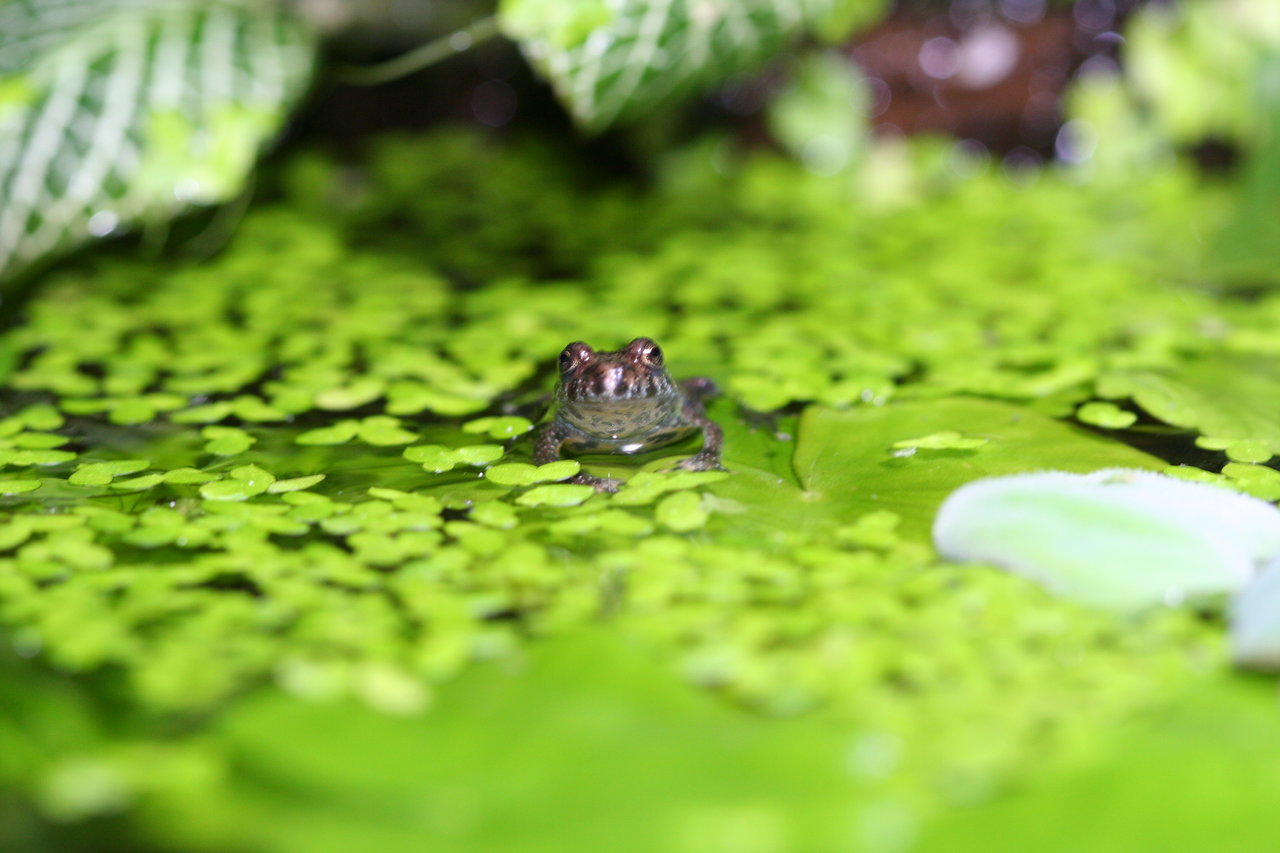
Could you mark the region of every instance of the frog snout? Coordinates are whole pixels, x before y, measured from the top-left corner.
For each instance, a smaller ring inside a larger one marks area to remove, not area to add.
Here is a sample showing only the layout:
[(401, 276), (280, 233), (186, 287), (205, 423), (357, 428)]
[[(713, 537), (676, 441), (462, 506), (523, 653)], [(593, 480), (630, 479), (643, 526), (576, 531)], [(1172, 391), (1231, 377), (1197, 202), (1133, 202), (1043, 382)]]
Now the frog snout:
[(624, 368), (621, 366), (612, 366), (604, 373), (603, 380), (603, 387), (606, 394), (614, 394), (623, 386), (624, 376)]

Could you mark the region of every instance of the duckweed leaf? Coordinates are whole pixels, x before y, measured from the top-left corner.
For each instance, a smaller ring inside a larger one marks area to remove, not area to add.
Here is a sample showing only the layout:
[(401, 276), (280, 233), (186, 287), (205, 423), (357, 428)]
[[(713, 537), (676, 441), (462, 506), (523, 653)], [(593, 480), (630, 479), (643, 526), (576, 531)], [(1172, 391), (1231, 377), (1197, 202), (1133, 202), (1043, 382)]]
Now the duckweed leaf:
[(343, 420), (329, 427), (322, 427), (306, 431), (298, 435), (295, 440), (299, 445), (335, 445), (345, 443), (356, 437), (360, 429), (360, 421), (352, 420)]
[(519, 517), (515, 508), (509, 504), (498, 501), (482, 501), (472, 506), (468, 515), (472, 520), (484, 525), (501, 529), (512, 529), (519, 523)]
[(165, 481), (165, 475), (161, 473), (153, 473), (137, 477), (120, 480), (114, 480), (108, 485), (111, 489), (119, 491), (139, 491), (151, 488)]
[(201, 432), (202, 436), (208, 440), (204, 448), (205, 452), (215, 455), (224, 456), (238, 455), (248, 450), (258, 440), (253, 436), (240, 428), (221, 426), (206, 426)]
[(500, 445), (488, 444), (462, 446), (453, 450), (454, 457), (463, 464), (475, 466), (486, 465), (499, 459), (504, 455), (504, 450)]
[(1219, 443), (1223, 449), (1234, 449), (1238, 457), (1234, 461), (1261, 462), (1280, 451), (1280, 400), (1274, 392), (1280, 381), (1280, 360), (1270, 356), (1214, 354), (1201, 357), (1180, 366), (1176, 372), (1118, 371), (1101, 376), (1097, 386), (1099, 395), (1110, 398), (1131, 398), (1152, 416), (1169, 424), (1195, 430)]
[(36, 479), (5, 479), (0, 481), (0, 495), (14, 495), (29, 492), (38, 489), (41, 485), (41, 481)]
[(1112, 403), (1093, 401), (1080, 406), (1076, 411), (1076, 418), (1084, 423), (1106, 429), (1123, 429), (1133, 425), (1137, 419), (1137, 414), (1122, 409)]
[(276, 477), (272, 474), (259, 466), (251, 464), (232, 468), (228, 473), (228, 477), (237, 480), (256, 486), (261, 485), (264, 490), (276, 482)]
[(233, 411), (233, 404), (228, 401), (218, 401), (192, 407), (184, 410), (175, 412), (169, 415), (169, 419), (176, 423), (215, 423), (229, 417)]
[(454, 468), (459, 461), (454, 451), (446, 447), (438, 445), (419, 445), (405, 449), (403, 456), (409, 461), (421, 463), (425, 470), (438, 473), (446, 472)]
[(361, 441), (376, 446), (389, 446), (409, 444), (418, 439), (416, 434), (403, 428), (399, 419), (389, 416), (372, 416), (361, 421), (357, 433)]
[(537, 482), (564, 480), (577, 475), (581, 469), (581, 464), (576, 460), (560, 460), (553, 462), (537, 466), (536, 471)]
[(1222, 473), (1240, 490), (1254, 497), (1273, 502), (1280, 499), (1280, 471), (1262, 465), (1231, 462), (1223, 466)]
[(987, 438), (972, 436), (964, 436), (954, 430), (947, 430), (920, 437), (905, 439), (894, 442), (892, 446), (896, 449), (959, 450), (967, 450), (979, 447), (987, 443)]
[(538, 485), (515, 498), (518, 504), (531, 507), (542, 506), (564, 507), (580, 505), (595, 494), (594, 488), (590, 486), (570, 484)]
[(171, 469), (163, 474), (166, 482), (185, 485), (192, 484), (201, 484), (220, 479), (220, 475), (189, 467)]
[(534, 426), (533, 422), (525, 418), (516, 416), (488, 417), (465, 422), (461, 427), (464, 432), (475, 434), (485, 434), (494, 439), (507, 439), (516, 437), (532, 430)]
[(12, 437), (8, 442), (14, 447), (30, 449), (47, 449), (59, 447), (67, 443), (70, 439), (64, 436), (56, 434), (35, 432), (23, 432)]
[(663, 498), (655, 508), (655, 517), (660, 525), (676, 532), (685, 532), (699, 528), (705, 525), (709, 517), (709, 513), (703, 504), (699, 494), (692, 491), (681, 491)]
[(47, 466), (59, 464), (73, 460), (76, 456), (75, 452), (56, 450), (13, 450), (7, 451), (0, 448), (0, 464), (5, 464), (22, 467), (29, 466)]
[(992, 563), (1042, 583), (1055, 593), (1097, 606), (1126, 611), (1213, 593), (1233, 592), (1248, 582), (1260, 564), (1280, 555), (1280, 512), (1268, 503), (1211, 486), (1183, 481), (1146, 471), (1106, 470), (1086, 475), (1055, 472), (983, 479), (966, 485), (948, 497), (939, 511), (932, 533), (940, 554), (955, 561)]
[(267, 493), (284, 493), (305, 490), (325, 479), (326, 474), (316, 474), (301, 477), (279, 480), (270, 483), (267, 487)]
[(214, 481), (201, 485), (199, 491), (201, 496), (207, 500), (214, 501), (243, 501), (265, 492), (268, 487), (263, 481), (252, 481), (236, 478), (228, 478), (221, 480)]
[(539, 481), (537, 466), (528, 463), (519, 462), (515, 463), (505, 463), (492, 466), (483, 471), (486, 479), (499, 485), (512, 486), (520, 486), (531, 485)]
[(52, 430), (61, 428), (65, 423), (65, 419), (55, 406), (45, 403), (26, 406), (13, 416), (13, 420), (32, 430)]
[(92, 463), (82, 463), (68, 478), (68, 482), (77, 485), (94, 486), (107, 485), (115, 477), (145, 470), (150, 466), (150, 461), (143, 459), (126, 459)]
[(381, 397), (386, 387), (382, 380), (372, 377), (367, 377), (354, 381), (346, 386), (328, 389), (315, 394), (315, 405), (322, 409), (333, 410), (347, 410), (360, 407)]

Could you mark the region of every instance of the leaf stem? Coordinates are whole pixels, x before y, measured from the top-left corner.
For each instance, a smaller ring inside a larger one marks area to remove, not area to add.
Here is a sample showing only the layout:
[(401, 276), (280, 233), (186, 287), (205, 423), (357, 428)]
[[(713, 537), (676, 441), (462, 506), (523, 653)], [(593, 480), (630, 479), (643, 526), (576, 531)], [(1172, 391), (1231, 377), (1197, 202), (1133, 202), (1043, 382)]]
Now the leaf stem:
[(454, 33), (431, 41), (390, 60), (367, 66), (341, 65), (337, 71), (338, 78), (344, 82), (356, 85), (375, 85), (394, 80), (446, 59), (498, 34), (499, 30), (498, 19), (496, 15), (480, 19)]

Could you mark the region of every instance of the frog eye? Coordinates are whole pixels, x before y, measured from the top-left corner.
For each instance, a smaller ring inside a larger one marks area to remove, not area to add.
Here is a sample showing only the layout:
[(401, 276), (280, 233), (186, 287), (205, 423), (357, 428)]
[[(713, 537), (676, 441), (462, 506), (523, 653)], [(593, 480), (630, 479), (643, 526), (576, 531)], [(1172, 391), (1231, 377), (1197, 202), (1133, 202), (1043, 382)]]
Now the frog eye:
[(576, 368), (579, 364), (589, 362), (594, 356), (593, 350), (583, 342), (573, 342), (565, 347), (559, 357), (559, 367), (562, 372), (568, 372)]
[(633, 360), (643, 360), (653, 366), (661, 366), (663, 359), (663, 353), (660, 347), (652, 340), (648, 338), (636, 338), (628, 345), (627, 349)]

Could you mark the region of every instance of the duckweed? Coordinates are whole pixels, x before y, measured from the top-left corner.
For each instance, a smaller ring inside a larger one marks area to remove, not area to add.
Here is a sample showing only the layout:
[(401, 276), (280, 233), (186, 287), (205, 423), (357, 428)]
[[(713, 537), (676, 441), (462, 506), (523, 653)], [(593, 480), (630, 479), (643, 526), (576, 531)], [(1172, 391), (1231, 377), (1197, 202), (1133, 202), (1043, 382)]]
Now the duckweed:
[[(1092, 736), (1223, 666), (1222, 625), (1179, 610), (1157, 610), (1122, 621), (1049, 598), (1026, 580), (942, 563), (927, 542), (931, 516), (949, 490), (980, 476), (1046, 468), (1167, 467), (1168, 461), (1143, 452), (1137, 415), (1200, 439), (1215, 465), (1174, 470), (1274, 501), (1280, 373), (1273, 341), (1280, 300), (1266, 293), (1247, 304), (1214, 293), (1195, 277), (1197, 234), (1220, 207), (1185, 173), (1154, 174), (1124, 191), (1047, 172), (1017, 184), (989, 169), (886, 199), (766, 156), (716, 171), (704, 149), (671, 159), (650, 191), (568, 177), (562, 156), (536, 140), (506, 148), (447, 130), (378, 144), (353, 194), (348, 169), (311, 154), (285, 168), (282, 200), (254, 206), (223, 253), (200, 265), (90, 255), (53, 273), (4, 338), (12, 360), (0, 437), (5, 523), (0, 529), (0, 635), (7, 644), (118, 698), (146, 731), (233, 715), (245, 695), (272, 684), (298, 701), (347, 696), (387, 714), (422, 713), (478, 662), (534, 656), (545, 638), (601, 628), (638, 645), (684, 680), (757, 715), (821, 718), (858, 733), (850, 767), (870, 800), (896, 803), (915, 821), (1081, 759), (1106, 740)], [(668, 472), (683, 444), (656, 458), (595, 457), (534, 466), (530, 433), (554, 379), (554, 355), (573, 338), (613, 347), (641, 333), (660, 339), (677, 376), (710, 375), (725, 391), (710, 413), (726, 429), (724, 472)], [(147, 782), (67, 764), (49, 776), (50, 814), (104, 815)], [(613, 496), (563, 481), (583, 468), (626, 480)]]

